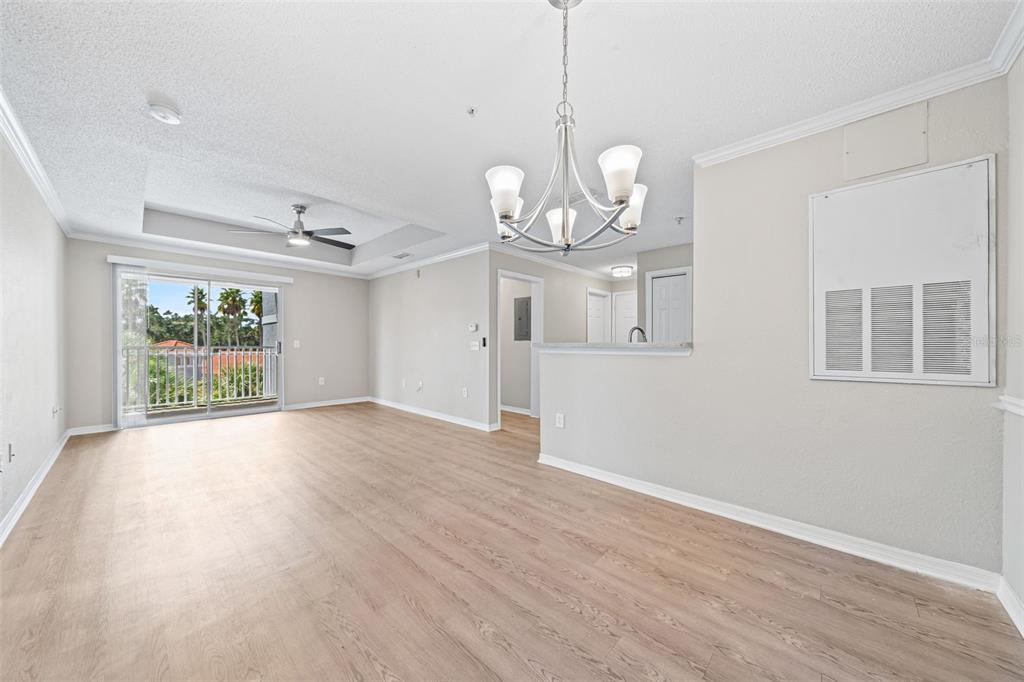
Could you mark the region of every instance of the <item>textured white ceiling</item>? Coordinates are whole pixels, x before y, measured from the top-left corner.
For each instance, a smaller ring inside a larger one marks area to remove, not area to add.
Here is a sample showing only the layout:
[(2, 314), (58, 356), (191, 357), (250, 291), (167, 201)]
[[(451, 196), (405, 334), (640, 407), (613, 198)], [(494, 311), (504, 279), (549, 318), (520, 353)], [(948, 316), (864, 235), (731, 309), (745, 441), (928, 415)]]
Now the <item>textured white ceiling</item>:
[[(560, 94), (560, 18), (545, 0), (520, 2), (430, 3), (3, 3), (0, 16), (1, 84), (77, 230), (141, 236), (144, 205), (247, 225), (255, 213), (288, 222), (288, 204), (308, 202), (310, 227), (346, 225), (360, 244), (412, 222), (446, 235), (406, 249), (419, 258), (494, 238), (483, 170), (500, 162), (524, 167), (527, 204), (546, 180), (554, 141), (554, 105)], [(825, 112), (988, 57), (1013, 7), (1013, 2), (845, 3), (651, 3), (587, 1), (570, 13), (570, 98), (575, 105), (579, 151), (592, 186), (601, 187), (596, 154), (613, 144), (636, 143), (644, 149), (639, 179), (651, 186), (641, 233), (614, 250), (572, 255), (569, 262), (596, 268), (631, 259), (633, 252), (691, 240), (692, 154)], [(177, 128), (162, 125), (145, 116), (147, 96), (171, 101), (185, 119)], [(386, 256), (353, 266), (355, 272), (370, 273), (396, 263)], [(473, 119), (464, 112), (470, 104), (479, 110)], [(687, 216), (681, 228), (672, 218)]]

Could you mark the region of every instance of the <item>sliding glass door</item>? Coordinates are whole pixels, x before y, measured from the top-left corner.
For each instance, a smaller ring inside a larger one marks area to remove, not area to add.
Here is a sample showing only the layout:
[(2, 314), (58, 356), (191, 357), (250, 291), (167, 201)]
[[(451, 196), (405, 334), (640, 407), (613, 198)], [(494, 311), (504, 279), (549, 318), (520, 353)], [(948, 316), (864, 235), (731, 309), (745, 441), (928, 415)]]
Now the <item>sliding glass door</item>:
[(277, 288), (155, 274), (120, 265), (115, 269), (117, 397), (118, 426), (136, 426), (147, 423), (200, 418), (216, 413), (278, 409), (280, 401), (280, 344), (278, 340), (280, 300)]

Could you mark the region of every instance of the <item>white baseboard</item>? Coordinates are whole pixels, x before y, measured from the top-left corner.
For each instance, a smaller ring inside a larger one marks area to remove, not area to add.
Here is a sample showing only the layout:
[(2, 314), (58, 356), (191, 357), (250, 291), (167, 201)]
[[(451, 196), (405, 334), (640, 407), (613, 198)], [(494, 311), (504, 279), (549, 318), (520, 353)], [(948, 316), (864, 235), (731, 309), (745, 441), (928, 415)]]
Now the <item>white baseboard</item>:
[(365, 396), (356, 397), (304, 403), (296, 403), (284, 405), (283, 410), (296, 410), (320, 407), (351, 404), (365, 402), (371, 402), (372, 398)]
[(84, 435), (114, 431), (115, 427), (111, 424), (107, 424), (103, 425), (98, 425), (74, 427), (67, 429), (66, 435), (71, 436)]
[(1023, 637), (1024, 635), (1024, 602), (1004, 577), (1001, 576), (996, 594), (1010, 618)]
[(532, 416), (532, 415), (529, 409), (506, 405), (501, 405), (500, 408), (501, 411), (506, 411), (527, 416)]
[(0, 523), (0, 547), (2, 547), (11, 532), (31, 501), (41, 484), (61, 453), (70, 435), (70, 430), (66, 430), (47, 458), (42, 463), (21, 493), (16, 501)]
[(373, 403), (419, 415), (436, 419), (478, 430), (489, 432), (498, 430), (500, 426), (496, 423), (488, 423), (476, 421), (406, 404), (396, 402), (380, 398), (372, 397), (367, 400)]
[(975, 589), (996, 593), (1002, 577), (993, 572), (944, 559), (936, 558), (805, 523), (796, 521), (617, 474), (567, 460), (541, 454), (538, 462), (664, 500), (710, 513), (891, 566), (945, 580)]

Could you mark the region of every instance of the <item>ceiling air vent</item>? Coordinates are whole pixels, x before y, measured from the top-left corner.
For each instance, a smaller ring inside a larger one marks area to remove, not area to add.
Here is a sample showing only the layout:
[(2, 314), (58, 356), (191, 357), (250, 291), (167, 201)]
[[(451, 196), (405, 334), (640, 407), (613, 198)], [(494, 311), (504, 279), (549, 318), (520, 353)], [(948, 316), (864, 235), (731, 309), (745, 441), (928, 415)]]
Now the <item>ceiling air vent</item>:
[(830, 370), (853, 371), (863, 371), (862, 308), (862, 291), (858, 289), (829, 291), (825, 292), (825, 342), (826, 368)]
[(922, 285), (923, 307), (923, 368), (925, 373), (967, 375), (971, 374), (972, 368), (971, 316), (971, 281), (954, 281), (938, 283), (926, 283)]
[(394, 253), (392, 257), (396, 259), (404, 259), (409, 257), (413, 254), (406, 252), (401, 252), (396, 254), (395, 255)]
[(878, 287), (871, 289), (871, 372), (913, 372), (913, 288), (910, 284), (898, 286)]

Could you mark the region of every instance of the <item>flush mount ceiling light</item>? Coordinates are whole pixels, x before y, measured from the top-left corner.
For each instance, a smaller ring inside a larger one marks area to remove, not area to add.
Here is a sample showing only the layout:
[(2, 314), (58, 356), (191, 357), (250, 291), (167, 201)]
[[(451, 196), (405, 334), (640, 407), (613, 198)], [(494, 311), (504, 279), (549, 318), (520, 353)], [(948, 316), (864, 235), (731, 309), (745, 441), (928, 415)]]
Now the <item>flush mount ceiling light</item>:
[(629, 265), (616, 265), (611, 268), (611, 273), (614, 278), (627, 278), (633, 275), (633, 266)]
[[(597, 199), (582, 180), (577, 164), (574, 137), (574, 110), (567, 97), (568, 35), (568, 11), (583, 0), (547, 0), (562, 13), (562, 98), (556, 107), (557, 145), (554, 164), (544, 192), (533, 209), (521, 216), (523, 201), (519, 195), (525, 172), (513, 166), (495, 166), (484, 174), (491, 192), (491, 204), (500, 241), (528, 251), (541, 252), (560, 251), (564, 257), (573, 251), (593, 250), (614, 245), (637, 233), (648, 187), (634, 182), (642, 153), (639, 147), (628, 145), (616, 146), (605, 151), (597, 159), (603, 175), (610, 204), (605, 204)], [(577, 211), (570, 209), (570, 172), (583, 197), (603, 223), (585, 237), (576, 240), (572, 234)], [(529, 232), (542, 212), (548, 221), (552, 237), (550, 242)], [(543, 212), (555, 186), (556, 179), (560, 179), (561, 207)], [(616, 238), (600, 243), (590, 243), (609, 229), (619, 234)], [(527, 246), (519, 240), (530, 242), (538, 246)]]
[(148, 109), (149, 115), (156, 120), (167, 125), (179, 125), (181, 122), (181, 115), (173, 109), (165, 105), (154, 103), (148, 103)]

